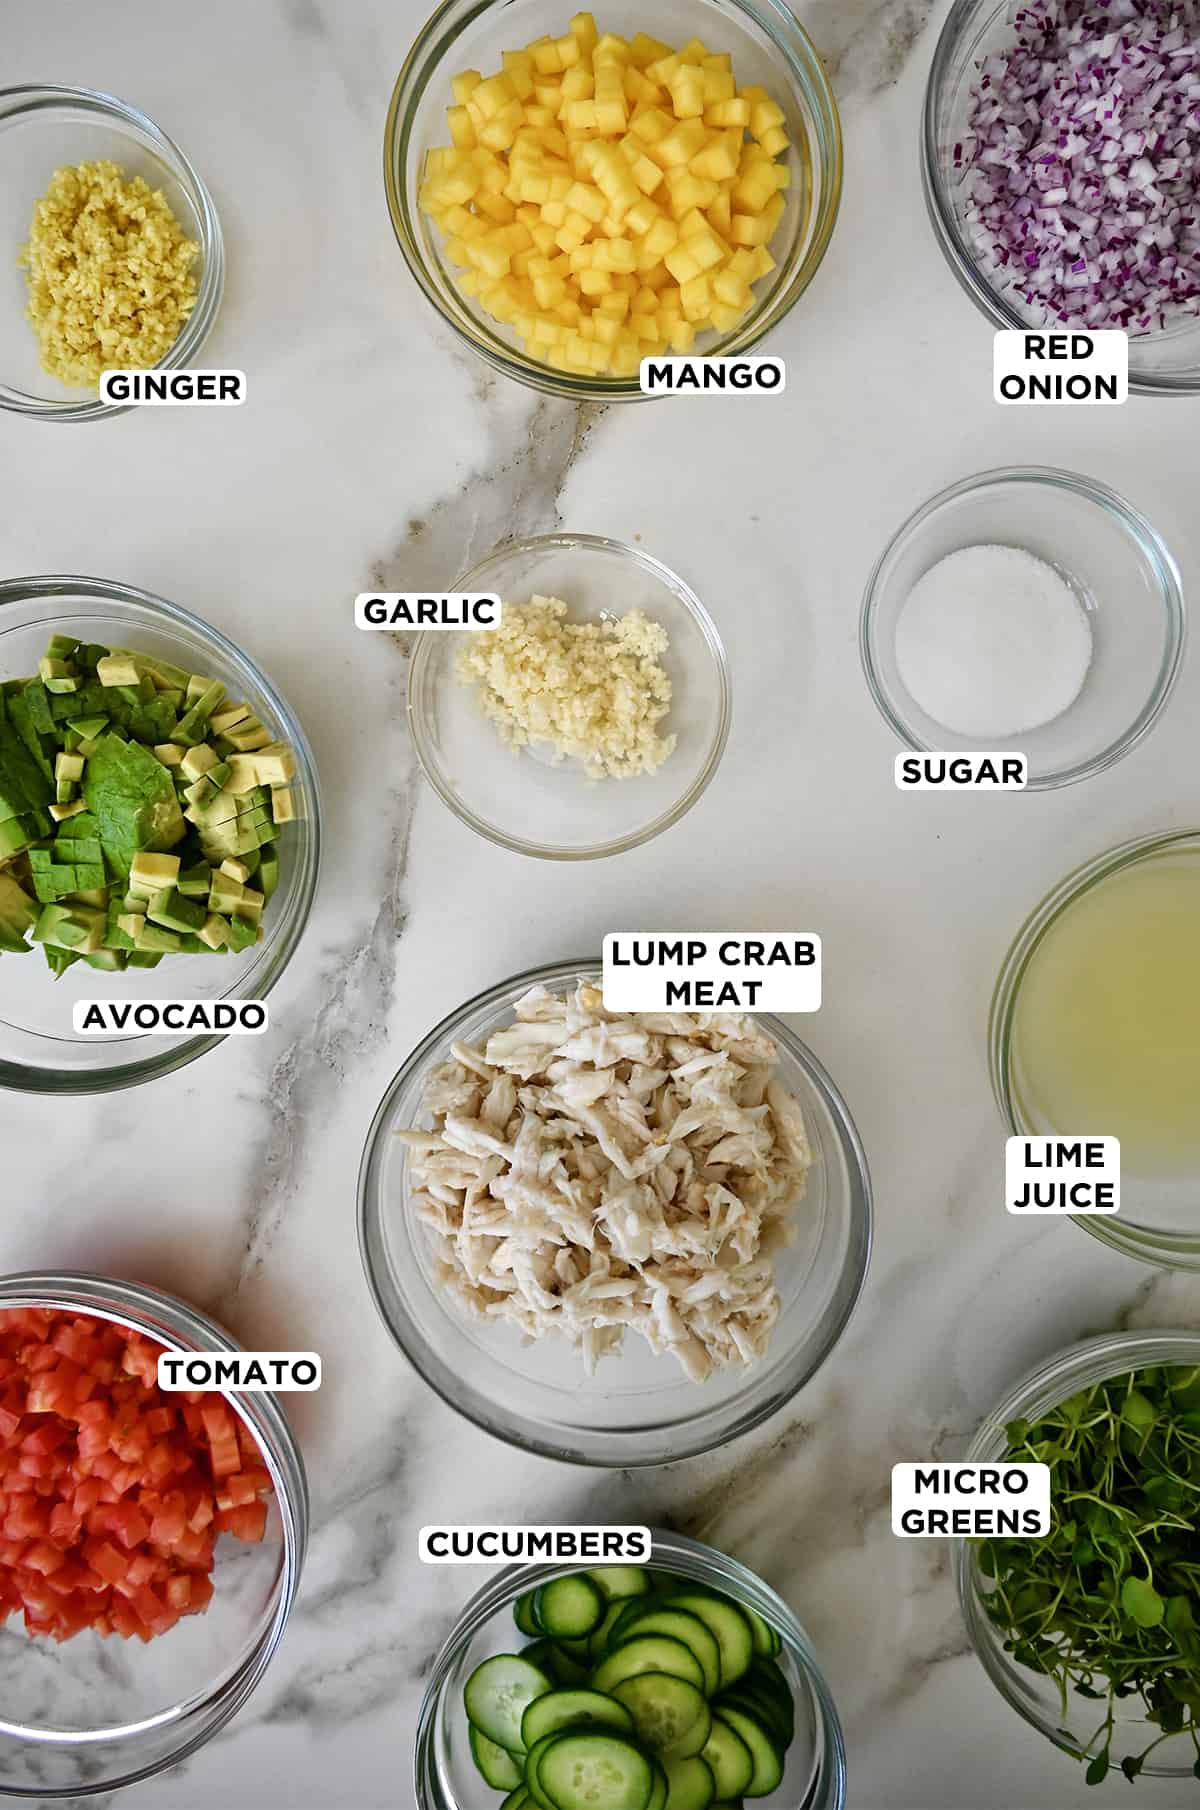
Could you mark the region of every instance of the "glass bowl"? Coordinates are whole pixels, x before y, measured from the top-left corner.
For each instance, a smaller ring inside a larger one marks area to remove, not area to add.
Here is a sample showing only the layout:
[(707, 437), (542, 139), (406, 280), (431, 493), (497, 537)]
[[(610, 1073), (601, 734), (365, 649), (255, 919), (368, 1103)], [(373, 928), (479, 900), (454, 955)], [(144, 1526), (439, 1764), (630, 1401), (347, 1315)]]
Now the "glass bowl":
[(666, 629), (671, 643), (663, 661), (674, 686), (670, 714), (658, 727), (677, 736), (676, 748), (655, 773), (620, 779), (590, 780), (573, 759), (556, 765), (542, 748), (512, 750), (479, 708), (475, 686), (458, 680), (454, 665), (463, 645), (461, 633), (419, 634), (409, 679), (408, 713), (416, 750), (426, 776), (445, 803), (477, 833), (517, 853), (557, 860), (588, 859), (618, 854), (647, 841), (679, 820), (704, 792), (723, 754), (731, 720), (730, 682), (724, 649), (716, 626), (690, 587), (658, 561), (634, 547), (594, 535), (552, 534), (504, 545), (454, 584), (457, 591), (497, 593), (504, 602), (527, 602), (534, 593), (559, 598), (569, 605), (569, 620), (597, 620), (639, 609)]
[[(1010, 0), (954, 0), (937, 44), (926, 89), (921, 138), (923, 185), (928, 212), (938, 244), (960, 285), (997, 329), (1015, 329), (1042, 324), (1025, 311), (1020, 299), (1001, 288), (981, 266), (967, 219), (966, 166), (955, 164), (955, 147), (971, 136), (968, 126), (972, 85), (977, 63), (1013, 42)], [(1186, 395), (1200, 391), (1200, 319), (1191, 319), (1162, 331), (1129, 338), (1129, 385), (1131, 392), (1149, 395)]]
[[(654, 0), (649, 6), (630, 0), (610, 0), (598, 13), (599, 30), (631, 36), (640, 30), (678, 47), (700, 35), (714, 52), (731, 52), (738, 86), (757, 82), (783, 109), (792, 146), (788, 154), (791, 179), (785, 214), (769, 247), (779, 268), (756, 286), (751, 312), (727, 335), (706, 334), (697, 339), (697, 351), (725, 355), (746, 353), (774, 328), (809, 285), (825, 255), (837, 217), (842, 182), (842, 144), (837, 107), (826, 71), (808, 36), (782, 0)], [(641, 397), (637, 377), (575, 376), (528, 357), (509, 330), (490, 319), (456, 285), (437, 229), (418, 208), (417, 196), (427, 152), (448, 142), (445, 109), (452, 103), (451, 76), (470, 67), (489, 73), (501, 67), (501, 55), (546, 33), (563, 34), (572, 8), (545, 0), (445, 0), (422, 29), (400, 72), (389, 107), (384, 144), (384, 178), (391, 219), (401, 252), (424, 294), (458, 336), (496, 370), (541, 391), (578, 400), (619, 401)]]
[[(109, 1792), (175, 1765), (206, 1742), (239, 1710), (258, 1684), (280, 1641), (298, 1589), (308, 1531), (308, 1493), (301, 1454), (276, 1398), (268, 1393), (234, 1393), (225, 1397), (258, 1444), (274, 1488), (264, 1540), (254, 1546), (223, 1536), (218, 1548), (215, 1594), (206, 1613), (189, 1616), (149, 1645), (85, 1631), (62, 1644), (27, 1635), (17, 1618), (0, 1624), (0, 1666), (6, 1687), (0, 1709), (0, 1794), (41, 1800)], [(197, 1309), (152, 1288), (95, 1275), (28, 1272), (0, 1278), (0, 1309), (39, 1307), (69, 1310), (117, 1322), (180, 1352), (239, 1349), (226, 1332)]]
[[(734, 1559), (676, 1533), (654, 1530), (651, 1565), (747, 1605), (774, 1628), (783, 1643), (778, 1662), (791, 1688), (796, 1714), (796, 1733), (783, 1782), (777, 1792), (752, 1800), (767, 1810), (843, 1810), (846, 1787), (845, 1748), (837, 1710), (807, 1635), (784, 1601), (755, 1574)], [(472, 1670), (492, 1654), (517, 1650), (526, 1642), (513, 1626), (512, 1605), (518, 1596), (552, 1579), (585, 1569), (577, 1565), (534, 1564), (506, 1567), (469, 1600), (432, 1664), (419, 1713), (414, 1773), (417, 1810), (483, 1810), (498, 1803), (498, 1795), (482, 1786), (467, 1747), (467, 1725), (462, 1706), (463, 1687)]]
[[(1037, 1420), (1073, 1394), (1108, 1379), (1147, 1366), (1200, 1366), (1200, 1335), (1183, 1331), (1159, 1331), (1150, 1333), (1120, 1332), (1087, 1339), (1044, 1360), (1020, 1379), (982, 1421), (965, 1456), (965, 1462), (995, 1462), (1007, 1451), (1006, 1426), (1016, 1419)], [(977, 1545), (962, 1539), (954, 1541), (954, 1563), (960, 1603), (970, 1641), (990, 1680), (1012, 1708), (1062, 1750), (1080, 1758), (1103, 1718), (1104, 1705), (1074, 1695), (1068, 1701), (1066, 1715), (1055, 1681), (1014, 1661), (985, 1606), (990, 1581), (979, 1570)], [(1142, 1752), (1157, 1731), (1133, 1713), (1131, 1701), (1118, 1699), (1111, 1768), (1115, 1774), (1123, 1757)], [(1179, 1743), (1165, 1743), (1144, 1766), (1145, 1776), (1191, 1777), (1196, 1754), (1190, 1740), (1181, 1736)]]
[[(1084, 780), (1112, 766), (1144, 738), (1167, 703), (1181, 664), (1185, 638), (1185, 612), (1181, 578), (1171, 553), (1149, 522), (1118, 494), (1096, 480), (1049, 468), (1015, 467), (993, 470), (959, 481), (924, 504), (897, 532), (877, 562), (866, 589), (860, 623), (860, 650), (868, 686), (883, 716), (904, 746), (917, 751), (1014, 751), (1028, 756), (1028, 789), (1043, 790)], [(1051, 722), (1013, 737), (968, 738), (941, 725), (925, 713), (902, 681), (896, 659), (896, 626), (911, 589), (925, 573), (953, 551), (981, 543), (1022, 548), (1053, 567), (1071, 587), (1088, 617), (1093, 641), (1091, 666), (1076, 702)]]
[[(1193, 871), (1200, 863), (1200, 830), (1182, 831), (1141, 837), (1105, 852), (1069, 874), (1031, 913), (1007, 953), (994, 991), (989, 1020), (989, 1063), (994, 1094), (1012, 1135), (1121, 1135), (1121, 1123), (1092, 1126), (1050, 1124), (1046, 1110), (1034, 1099), (1016, 1028), (1024, 981), (1040, 946), (1067, 913), (1104, 883), (1154, 863), (1186, 863)], [(1149, 1262), (1181, 1269), (1200, 1270), (1200, 1173), (1194, 1164), (1182, 1172), (1177, 1165), (1157, 1173), (1137, 1173), (1123, 1145), (1121, 1206), (1118, 1214), (1071, 1215), (1071, 1222), (1122, 1252)]]
[(24, 578), (0, 582), (0, 682), (34, 674), (51, 633), (157, 653), (175, 663), (224, 681), (231, 697), (250, 703), (265, 725), (293, 748), (298, 769), (293, 789), (298, 818), (279, 839), (280, 884), (264, 913), (265, 940), (237, 956), (171, 956), (156, 968), (108, 974), (78, 962), (56, 981), (39, 953), (4, 955), (0, 1004), (0, 1087), (50, 1094), (99, 1093), (149, 1081), (184, 1065), (223, 1041), (220, 1036), (165, 1037), (142, 1034), (79, 1037), (72, 1030), (72, 1006), (77, 999), (265, 998), (284, 971), (306, 925), (319, 871), (319, 806), (315, 766), (303, 731), (284, 699), (251, 660), (212, 626), (170, 602), (113, 581), (68, 575)]
[(193, 365), (215, 321), (223, 291), (225, 266), (222, 234), (214, 204), (204, 183), (182, 152), (146, 115), (111, 95), (70, 86), (36, 85), (0, 88), (0, 246), (6, 249), (0, 262), (8, 273), (0, 282), (0, 406), (45, 421), (87, 421), (124, 412), (123, 406), (102, 402), (94, 391), (67, 386), (41, 369), (36, 338), (25, 314), (27, 299), (25, 275), (17, 266), (18, 249), (27, 241), (34, 207), (58, 167), (99, 159), (113, 160), (130, 176), (142, 176), (152, 188), (161, 189), (184, 232), (200, 246), (195, 304), (174, 344), (156, 368), (173, 369)]
[(514, 1003), (534, 984), (562, 992), (599, 973), (599, 962), (552, 963), (503, 982), (449, 1014), (410, 1055), (380, 1103), (368, 1137), (359, 1178), (360, 1246), (370, 1288), (389, 1332), (416, 1369), (445, 1402), (486, 1431), (525, 1450), (563, 1461), (610, 1467), (658, 1464), (697, 1455), (752, 1429), (788, 1402), (828, 1357), (847, 1324), (865, 1278), (871, 1238), (871, 1189), (865, 1154), (845, 1104), (824, 1069), (782, 1021), (765, 1015), (760, 1022), (779, 1046), (781, 1080), (802, 1104), (814, 1155), (807, 1193), (796, 1214), (797, 1240), (773, 1258), (782, 1307), (767, 1356), (749, 1370), (716, 1372), (704, 1385), (690, 1381), (671, 1356), (655, 1358), (641, 1340), (630, 1334), (620, 1354), (603, 1358), (593, 1379), (559, 1338), (524, 1345), (514, 1328), (466, 1319), (436, 1286), (430, 1242), (411, 1210), (405, 1146), (394, 1133), (422, 1122), (421, 1104), (428, 1075), (454, 1041), (477, 1042), (511, 1021)]

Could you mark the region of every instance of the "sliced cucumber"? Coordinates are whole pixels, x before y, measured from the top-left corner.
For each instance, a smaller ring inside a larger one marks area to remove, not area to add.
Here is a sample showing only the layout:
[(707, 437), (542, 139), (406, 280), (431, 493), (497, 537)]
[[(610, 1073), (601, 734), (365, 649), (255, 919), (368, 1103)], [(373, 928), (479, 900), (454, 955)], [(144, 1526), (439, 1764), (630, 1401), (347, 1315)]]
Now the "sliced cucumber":
[(752, 1782), (754, 1772), (754, 1762), (748, 1746), (729, 1724), (721, 1721), (718, 1713), (712, 1717), (709, 1739), (700, 1753), (712, 1772), (716, 1789), (723, 1799), (738, 1798)]
[(537, 1621), (534, 1611), (534, 1592), (529, 1592), (517, 1598), (513, 1606), (514, 1622), (521, 1633), (533, 1639), (544, 1633)]
[(546, 1673), (558, 1688), (572, 1688), (586, 1685), (590, 1676), (588, 1667), (566, 1651), (557, 1643), (545, 1637), (523, 1650), (522, 1657)]
[(544, 1737), (569, 1727), (579, 1728), (590, 1725), (612, 1728), (627, 1735), (636, 1733), (635, 1719), (628, 1708), (614, 1697), (585, 1689), (553, 1691), (532, 1701), (524, 1713), (521, 1728), (523, 1746), (530, 1750)]
[(673, 1597), (670, 1602), (671, 1610), (686, 1610), (704, 1623), (716, 1639), (719, 1648), (721, 1685), (725, 1688), (740, 1678), (750, 1665), (753, 1655), (753, 1638), (749, 1622), (739, 1607), (726, 1599), (709, 1595), (699, 1591), (689, 1591)]
[(649, 1671), (626, 1679), (612, 1686), (612, 1696), (630, 1712), (639, 1740), (659, 1753), (670, 1748), (679, 1758), (699, 1753), (707, 1741), (711, 1725), (711, 1717), (705, 1697), (697, 1687), (680, 1677)]
[(603, 1657), (609, 1649), (613, 1633), (618, 1623), (622, 1621), (628, 1605), (624, 1599), (610, 1601), (603, 1618), (596, 1628), (588, 1638), (588, 1652), (591, 1659), (596, 1661)]
[(527, 1754), (525, 1760), (525, 1786), (531, 1802), (539, 1810), (556, 1810), (556, 1807), (542, 1789), (539, 1778), (539, 1769), (543, 1757), (561, 1736), (561, 1731), (556, 1731), (540, 1739)]
[(615, 1735), (596, 1733), (556, 1735), (540, 1758), (538, 1769), (539, 1788), (555, 1810), (648, 1810), (655, 1784), (652, 1762), (635, 1746)]
[(704, 1676), (703, 1687), (706, 1695), (715, 1695), (721, 1683), (720, 1649), (717, 1640), (706, 1624), (690, 1611), (679, 1609), (673, 1603), (666, 1607), (653, 1607), (642, 1610), (638, 1605), (627, 1611), (610, 1642), (610, 1651), (628, 1639), (650, 1634), (669, 1635), (685, 1644), (700, 1663)]
[(592, 1679), (593, 1689), (611, 1693), (617, 1684), (643, 1673), (658, 1672), (685, 1679), (700, 1691), (704, 1689), (704, 1671), (698, 1659), (684, 1643), (670, 1636), (651, 1634), (631, 1638), (607, 1656), (596, 1669)]
[(533, 1602), (533, 1613), (538, 1627), (552, 1638), (563, 1640), (579, 1640), (589, 1635), (603, 1619), (607, 1609), (607, 1599), (588, 1575), (581, 1573), (553, 1580), (537, 1590)]
[(723, 1721), (740, 1737), (750, 1751), (754, 1769), (751, 1782), (745, 1789), (744, 1795), (751, 1797), (766, 1796), (780, 1785), (784, 1772), (784, 1758), (781, 1746), (756, 1719), (735, 1706), (721, 1705), (714, 1708), (714, 1725)]
[(668, 1795), (665, 1810), (709, 1810), (715, 1799), (715, 1786), (713, 1774), (705, 1762), (699, 1756), (665, 1761), (665, 1767), (668, 1783)]
[(782, 1641), (776, 1630), (752, 1609), (743, 1603), (738, 1605), (750, 1625), (755, 1653), (765, 1657), (775, 1657), (782, 1651)]
[(668, 1783), (665, 1771), (659, 1763), (655, 1762), (654, 1769), (654, 1785), (650, 1801), (646, 1810), (665, 1810), (668, 1793)]
[(632, 1598), (647, 1594), (651, 1587), (650, 1580), (645, 1570), (639, 1567), (624, 1566), (594, 1569), (589, 1572), (591, 1579), (609, 1600)]
[(505, 1797), (498, 1810), (526, 1810), (534, 1802), (523, 1783)]
[(490, 1739), (472, 1724), (468, 1736), (470, 1749), (477, 1768), (487, 1784), (500, 1791), (510, 1792), (524, 1783), (523, 1767), (510, 1752)]
[(491, 1741), (511, 1752), (521, 1752), (521, 1720), (528, 1703), (552, 1690), (551, 1681), (539, 1668), (517, 1655), (501, 1654), (484, 1661), (471, 1675), (464, 1689), (464, 1704), (469, 1722)]
[(790, 1700), (784, 1701), (773, 1691), (752, 1680), (752, 1675), (748, 1674), (730, 1691), (721, 1693), (714, 1707), (721, 1708), (728, 1704), (754, 1716), (779, 1742), (785, 1749), (790, 1745), (794, 1735), (794, 1716)]

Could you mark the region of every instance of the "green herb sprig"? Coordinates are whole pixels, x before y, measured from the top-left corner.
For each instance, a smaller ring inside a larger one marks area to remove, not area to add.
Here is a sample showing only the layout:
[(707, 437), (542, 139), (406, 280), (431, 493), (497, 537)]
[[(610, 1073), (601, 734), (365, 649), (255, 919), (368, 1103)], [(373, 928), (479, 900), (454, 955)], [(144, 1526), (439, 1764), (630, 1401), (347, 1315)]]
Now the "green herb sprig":
[(1109, 1772), (1118, 1701), (1140, 1697), (1145, 1720), (1160, 1731), (1142, 1752), (1119, 1761), (1126, 1778), (1136, 1779), (1154, 1748), (1177, 1736), (1190, 1737), (1196, 1754), (1193, 1770), (1200, 1779), (1200, 1398), (1200, 1368), (1150, 1367), (1106, 1380), (1068, 1398), (1034, 1424), (1020, 1419), (1007, 1426), (1007, 1460), (1048, 1463), (1051, 1471), (1052, 1532), (1043, 1540), (990, 1539), (979, 1543), (979, 1569), (993, 1586), (984, 1596), (987, 1610), (1015, 1661), (1057, 1681), (1065, 1723), (1071, 1693), (1104, 1704), (1104, 1720), (1082, 1748), (1088, 1784), (1100, 1784)]

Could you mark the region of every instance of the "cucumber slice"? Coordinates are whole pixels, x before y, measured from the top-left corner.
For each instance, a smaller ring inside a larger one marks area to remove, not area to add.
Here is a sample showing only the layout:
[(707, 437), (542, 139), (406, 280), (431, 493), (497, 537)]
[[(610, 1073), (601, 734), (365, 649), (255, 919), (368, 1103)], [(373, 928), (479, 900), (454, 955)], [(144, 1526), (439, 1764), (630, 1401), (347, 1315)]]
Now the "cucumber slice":
[(765, 1657), (775, 1657), (782, 1651), (782, 1641), (776, 1630), (752, 1609), (743, 1603), (740, 1608), (750, 1625), (755, 1653)]
[(629, 1735), (635, 1734), (635, 1720), (629, 1709), (612, 1696), (583, 1689), (551, 1692), (534, 1700), (525, 1711), (521, 1727), (523, 1746), (531, 1750), (542, 1738), (569, 1727), (578, 1729), (588, 1725), (608, 1727)]
[(608, 1602), (601, 1591), (585, 1573), (554, 1580), (538, 1589), (533, 1600), (533, 1614), (539, 1627), (553, 1638), (563, 1640), (579, 1640), (591, 1634), (604, 1618)]
[(503, 1799), (498, 1810), (527, 1810), (533, 1801), (523, 1783)]
[(668, 1783), (668, 1795), (665, 1810), (709, 1810), (715, 1798), (715, 1786), (713, 1774), (705, 1762), (699, 1756), (666, 1761), (665, 1766)]
[(590, 1659), (597, 1661), (606, 1655), (611, 1643), (611, 1637), (618, 1622), (622, 1620), (628, 1604), (621, 1599), (610, 1602), (603, 1618), (588, 1639), (588, 1651)]
[(744, 1742), (751, 1754), (754, 1770), (750, 1785), (745, 1788), (745, 1796), (765, 1796), (777, 1789), (784, 1775), (784, 1759), (780, 1746), (757, 1720), (736, 1707), (723, 1705), (714, 1708), (714, 1726), (723, 1722)]
[(544, 1632), (537, 1620), (534, 1610), (534, 1592), (529, 1592), (517, 1598), (513, 1606), (513, 1617), (518, 1630), (527, 1637), (536, 1638)]
[(790, 1701), (783, 1701), (773, 1692), (752, 1681), (748, 1673), (731, 1691), (721, 1693), (715, 1706), (724, 1707), (727, 1703), (755, 1717), (778, 1741), (785, 1750), (790, 1745), (794, 1735), (794, 1714)]
[(652, 1634), (630, 1639), (608, 1655), (593, 1674), (592, 1689), (611, 1693), (617, 1684), (643, 1673), (658, 1672), (685, 1679), (700, 1691), (704, 1689), (704, 1671), (698, 1659), (684, 1643), (670, 1636)]
[(626, 1566), (594, 1569), (587, 1574), (608, 1600), (621, 1600), (638, 1597), (648, 1593), (651, 1587), (646, 1571), (639, 1567)]
[(672, 1601), (670, 1606), (642, 1608), (638, 1604), (627, 1611), (610, 1642), (612, 1649), (626, 1640), (649, 1634), (669, 1635), (685, 1644), (700, 1663), (704, 1676), (705, 1695), (715, 1695), (721, 1684), (720, 1649), (716, 1638), (703, 1621), (689, 1611), (677, 1608)]
[(612, 1686), (612, 1697), (626, 1708), (632, 1717), (638, 1739), (657, 1752), (670, 1748), (678, 1758), (699, 1754), (707, 1741), (711, 1727), (711, 1717), (705, 1697), (697, 1687), (683, 1679), (668, 1674), (647, 1672), (626, 1679)]
[(559, 1730), (539, 1740), (525, 1757), (525, 1786), (531, 1803), (538, 1810), (556, 1810), (555, 1806), (543, 1791), (539, 1781), (539, 1770), (542, 1759), (557, 1740), (564, 1738)]
[(555, 1810), (647, 1810), (652, 1798), (655, 1780), (651, 1762), (637, 1747), (615, 1735), (595, 1733), (567, 1734), (555, 1737), (539, 1761), (538, 1776), (540, 1789)]
[(659, 1763), (655, 1761), (654, 1768), (654, 1785), (652, 1795), (646, 1810), (665, 1810), (669, 1788), (665, 1771)]
[(704, 1622), (716, 1639), (719, 1647), (721, 1683), (725, 1688), (740, 1678), (750, 1665), (753, 1654), (753, 1638), (749, 1622), (739, 1607), (727, 1599), (696, 1591), (687, 1591), (670, 1599), (671, 1610), (685, 1610)]
[(480, 1732), (474, 1725), (470, 1725), (468, 1736), (470, 1749), (477, 1769), (486, 1782), (497, 1790), (510, 1792), (524, 1783), (523, 1767), (512, 1754)]
[(700, 1753), (712, 1772), (716, 1790), (724, 1800), (738, 1798), (752, 1782), (754, 1771), (754, 1762), (748, 1746), (730, 1725), (721, 1721), (718, 1713), (712, 1719), (708, 1742)]
[(469, 1722), (491, 1741), (511, 1752), (521, 1752), (521, 1720), (528, 1703), (552, 1690), (551, 1680), (540, 1669), (518, 1655), (501, 1654), (484, 1661), (470, 1676), (464, 1689), (464, 1705)]

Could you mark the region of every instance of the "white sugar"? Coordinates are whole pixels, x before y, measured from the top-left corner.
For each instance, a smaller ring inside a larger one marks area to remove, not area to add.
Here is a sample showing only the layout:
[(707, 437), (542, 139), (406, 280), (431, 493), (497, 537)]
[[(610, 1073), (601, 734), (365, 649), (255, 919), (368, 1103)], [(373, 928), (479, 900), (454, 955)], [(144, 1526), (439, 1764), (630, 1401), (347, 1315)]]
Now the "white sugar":
[(904, 603), (897, 621), (895, 651), (901, 680), (924, 712), (945, 728), (965, 737), (1005, 739), (1034, 729), (1065, 713), (1081, 692), (1092, 659), (1090, 622), (1072, 588), (1051, 566), (1021, 548), (978, 544), (949, 554), (920, 578)]

